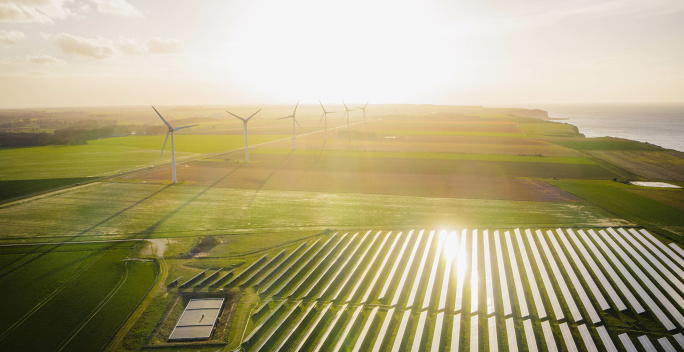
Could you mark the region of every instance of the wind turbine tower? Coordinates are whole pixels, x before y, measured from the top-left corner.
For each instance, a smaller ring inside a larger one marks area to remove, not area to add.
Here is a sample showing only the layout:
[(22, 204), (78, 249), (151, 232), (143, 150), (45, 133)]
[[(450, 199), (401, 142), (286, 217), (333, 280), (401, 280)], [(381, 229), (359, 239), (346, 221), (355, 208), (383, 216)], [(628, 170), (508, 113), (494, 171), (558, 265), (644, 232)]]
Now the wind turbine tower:
[(248, 140), (247, 125), (248, 121), (260, 111), (262, 110), (260, 108), (259, 110), (247, 118), (246, 119), (238, 116), (228, 111), (225, 111), (228, 113), (239, 119), (243, 122), (244, 133), (245, 141), (245, 150), (246, 154), (245, 161), (249, 162), (248, 144)]
[(172, 180), (173, 184), (177, 184), (176, 169), (175, 157), (174, 142), (174, 132), (182, 129), (197, 126), (197, 124), (185, 126), (174, 128), (168, 123), (156, 109), (152, 105), (152, 107), (157, 114), (168, 128), (165, 139), (160, 156), (160, 159), (163, 154), (167, 140), (168, 140), (169, 134), (171, 135), (172, 171)]
[[(327, 141), (327, 114), (334, 113), (336, 112), (326, 111), (319, 99), (319, 103), (323, 111), (323, 113), (321, 117), (321, 119), (325, 119), (325, 138)], [(320, 119), (319, 122), (320, 124)]]
[(359, 107), (356, 109), (359, 109), (363, 111), (363, 125), (365, 129), (365, 123), (366, 117), (365, 113), (366, 107), (367, 107), (369, 102), (367, 102), (363, 107)]
[(347, 107), (345, 102), (343, 100), (344, 109), (345, 107), (345, 112), (343, 116), (343, 119), (346, 115), (347, 121), (347, 129), (349, 129), (349, 119), (350, 113), (352, 110)]
[(282, 119), (292, 118), (293, 124), (293, 149), (296, 149), (296, 139), (295, 126), (295, 122), (301, 129), (301, 125), (296, 121), (296, 111), (298, 106), (299, 100), (296, 105), (292, 115), (287, 116), (280, 118), (279, 119), (279, 120)]

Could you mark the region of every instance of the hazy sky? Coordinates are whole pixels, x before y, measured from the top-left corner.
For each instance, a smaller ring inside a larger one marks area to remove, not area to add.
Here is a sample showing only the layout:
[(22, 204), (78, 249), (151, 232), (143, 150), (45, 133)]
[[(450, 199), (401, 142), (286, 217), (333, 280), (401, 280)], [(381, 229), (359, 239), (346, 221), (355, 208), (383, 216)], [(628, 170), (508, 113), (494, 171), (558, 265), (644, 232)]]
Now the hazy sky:
[(316, 100), (388, 103), (509, 104), (563, 102), (684, 102), (684, 0), (441, 0), (346, 0), (342, 1), (284, 0), (0, 0), (0, 107), (27, 107), (92, 105), (293, 103), (298, 99), (312, 104)]

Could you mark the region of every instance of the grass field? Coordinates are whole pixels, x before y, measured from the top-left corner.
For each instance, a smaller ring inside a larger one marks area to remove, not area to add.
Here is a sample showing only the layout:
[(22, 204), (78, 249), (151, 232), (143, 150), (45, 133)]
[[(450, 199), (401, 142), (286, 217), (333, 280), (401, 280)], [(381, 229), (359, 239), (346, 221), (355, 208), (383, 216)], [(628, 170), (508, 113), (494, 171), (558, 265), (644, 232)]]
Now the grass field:
[[(3, 317), (0, 327), (0, 344), (9, 350), (37, 350), (98, 351), (104, 347), (115, 331), (146, 293), (155, 278), (157, 270), (153, 261), (122, 261), (130, 251), (130, 245), (100, 245), (98, 249), (90, 245), (26, 246), (31, 251), (21, 254), (13, 254), (14, 247), (0, 248), (0, 256), (7, 265), (3, 266), (0, 289)], [(36, 338), (36, 332), (40, 332), (40, 338)]]
[(22, 180), (0, 180), (0, 201), (31, 194), (38, 192), (50, 190), (65, 186), (71, 185), (95, 179), (90, 177), (75, 177), (71, 178), (36, 179)]

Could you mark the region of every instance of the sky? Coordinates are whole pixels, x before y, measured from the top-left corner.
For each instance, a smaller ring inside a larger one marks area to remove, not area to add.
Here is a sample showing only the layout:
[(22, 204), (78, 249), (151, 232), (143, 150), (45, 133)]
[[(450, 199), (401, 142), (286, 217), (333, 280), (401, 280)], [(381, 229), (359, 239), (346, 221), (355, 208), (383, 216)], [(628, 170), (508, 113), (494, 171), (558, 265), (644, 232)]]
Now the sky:
[(170, 1), (114, 0), (0, 0), (0, 108), (80, 106), (271, 104), (331, 102), (420, 103), (464, 105), (509, 104), (519, 106), (527, 103), (684, 102), (684, 0), (354, 0), (336, 1), (314, 0), (179, 0)]

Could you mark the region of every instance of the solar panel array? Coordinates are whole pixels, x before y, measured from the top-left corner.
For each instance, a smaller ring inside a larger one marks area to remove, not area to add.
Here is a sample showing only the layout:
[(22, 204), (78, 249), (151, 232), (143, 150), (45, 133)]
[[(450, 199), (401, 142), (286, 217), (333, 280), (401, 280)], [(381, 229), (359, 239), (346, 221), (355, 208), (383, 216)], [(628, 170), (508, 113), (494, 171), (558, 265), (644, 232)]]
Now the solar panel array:
[[(348, 350), (396, 351), (413, 350), (472, 350), (611, 351), (630, 348), (638, 341), (639, 348), (678, 349), (684, 342), (683, 257), (677, 246), (667, 245), (644, 229), (601, 229), (581, 230), (565, 229), (465, 230), (454, 232), (421, 230), (401, 231), (376, 231), (341, 233), (306, 242), (284, 253), (280, 249), (259, 259), (260, 263), (239, 274), (242, 278), (230, 280), (226, 288), (253, 286), (265, 303), (255, 309), (262, 313), (252, 315), (242, 346), (246, 351), (267, 350), (325, 351)], [(627, 314), (652, 322), (659, 333), (652, 336), (646, 328), (637, 339), (612, 329), (605, 321)], [(221, 277), (217, 270), (212, 276)]]

